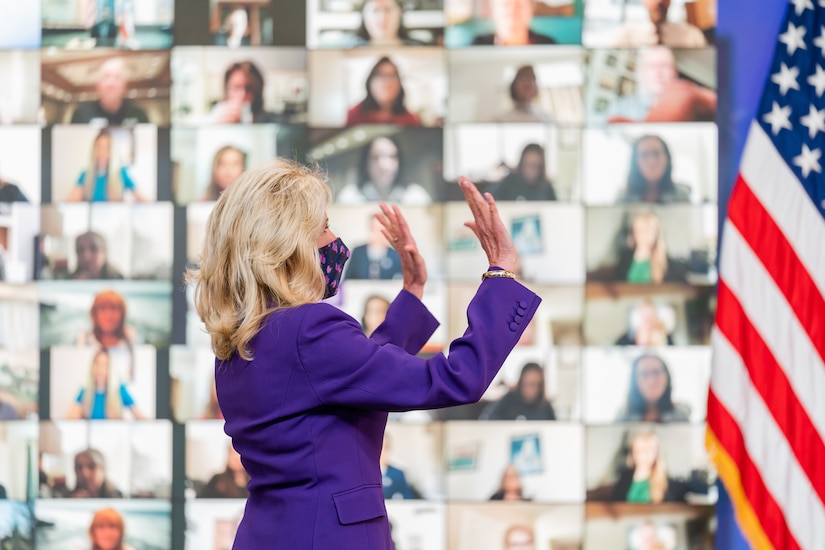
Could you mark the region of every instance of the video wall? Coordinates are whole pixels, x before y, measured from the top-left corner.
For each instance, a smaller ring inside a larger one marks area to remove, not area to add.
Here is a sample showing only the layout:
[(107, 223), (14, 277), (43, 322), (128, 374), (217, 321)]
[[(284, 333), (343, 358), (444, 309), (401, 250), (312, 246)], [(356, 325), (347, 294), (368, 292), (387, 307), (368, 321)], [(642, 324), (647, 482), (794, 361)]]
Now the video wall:
[(442, 323), (421, 354), (443, 354), (466, 327), (466, 312), (487, 259), (464, 222), (472, 218), (455, 181), (463, 174), (494, 195), (520, 253), (519, 278), (544, 299), (534, 319), (480, 403), (448, 409), (391, 414), (381, 459), (387, 509), (396, 550), (653, 550), (712, 548), (716, 475), (705, 456), (704, 439), (717, 243), (717, 172), (715, 0), (47, 0), (0, 3), (0, 546), (23, 549), (115, 548), (119, 540), (138, 550), (229, 549), (244, 508), (248, 478), (226, 435), (214, 388), (214, 356), (181, 274), (198, 261), (206, 220), (219, 195), (245, 170), (279, 156), (321, 166), (335, 195), (329, 214), (331, 227), (352, 249), (340, 292), (329, 301), (373, 331), (401, 286), (400, 259), (371, 220), (380, 200), (401, 205), (426, 260), (430, 277), (422, 300)]

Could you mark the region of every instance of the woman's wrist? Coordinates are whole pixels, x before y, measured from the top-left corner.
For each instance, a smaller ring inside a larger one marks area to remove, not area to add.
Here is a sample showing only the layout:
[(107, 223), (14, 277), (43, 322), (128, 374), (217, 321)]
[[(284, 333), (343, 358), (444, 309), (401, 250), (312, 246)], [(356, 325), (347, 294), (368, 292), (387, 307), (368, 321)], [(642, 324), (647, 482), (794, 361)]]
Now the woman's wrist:
[(410, 284), (405, 286), (404, 284), (403, 289), (417, 297), (420, 301), (423, 296), (423, 292), (424, 284)]

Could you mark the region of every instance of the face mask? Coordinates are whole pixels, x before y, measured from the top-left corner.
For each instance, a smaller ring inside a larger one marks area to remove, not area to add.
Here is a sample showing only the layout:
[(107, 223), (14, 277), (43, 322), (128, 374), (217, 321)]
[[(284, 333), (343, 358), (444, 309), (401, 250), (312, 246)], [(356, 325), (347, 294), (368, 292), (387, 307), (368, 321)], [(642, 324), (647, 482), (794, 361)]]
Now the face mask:
[(322, 270), (324, 274), (326, 287), (325, 288), (324, 299), (330, 298), (336, 294), (342, 274), (344, 265), (350, 254), (349, 250), (340, 238), (337, 238), (327, 245), (319, 249), (320, 262)]

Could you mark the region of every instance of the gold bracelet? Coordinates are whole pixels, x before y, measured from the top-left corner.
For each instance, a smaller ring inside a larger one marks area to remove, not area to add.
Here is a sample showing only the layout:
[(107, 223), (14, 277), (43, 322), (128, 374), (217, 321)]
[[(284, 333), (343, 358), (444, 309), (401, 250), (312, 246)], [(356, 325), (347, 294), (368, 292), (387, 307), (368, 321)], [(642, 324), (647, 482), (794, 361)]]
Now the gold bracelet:
[(516, 274), (510, 271), (502, 270), (490, 270), (482, 273), (482, 280), (489, 278), (507, 278), (514, 279), (516, 278)]

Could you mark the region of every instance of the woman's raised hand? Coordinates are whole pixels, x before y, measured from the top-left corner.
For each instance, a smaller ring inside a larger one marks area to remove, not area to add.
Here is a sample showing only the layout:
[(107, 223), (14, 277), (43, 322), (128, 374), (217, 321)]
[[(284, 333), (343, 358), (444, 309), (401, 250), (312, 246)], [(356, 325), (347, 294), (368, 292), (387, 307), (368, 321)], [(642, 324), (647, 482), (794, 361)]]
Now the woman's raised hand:
[(461, 176), (458, 182), (473, 215), (475, 221), (467, 222), (464, 225), (471, 229), (478, 239), (488, 258), (489, 265), (500, 267), (505, 270), (514, 272), (518, 271), (519, 261), (515, 246), (509, 233), (501, 219), (493, 196), (489, 193), (482, 195), (473, 182)]
[(393, 248), (398, 252), (401, 262), (403, 278), (403, 288), (421, 299), (424, 286), (427, 280), (427, 271), (425, 262), (418, 250), (417, 245), (410, 231), (407, 222), (396, 205), (390, 207), (381, 202), (380, 206), (382, 213), (375, 214), (376, 219), (382, 224), (382, 233)]

